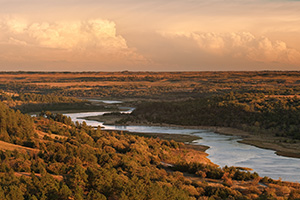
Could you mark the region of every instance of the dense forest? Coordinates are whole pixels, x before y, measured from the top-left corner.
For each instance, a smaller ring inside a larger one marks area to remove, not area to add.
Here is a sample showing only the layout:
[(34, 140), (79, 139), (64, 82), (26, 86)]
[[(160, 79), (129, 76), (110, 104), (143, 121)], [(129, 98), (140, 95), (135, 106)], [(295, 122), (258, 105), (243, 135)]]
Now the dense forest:
[(123, 121), (123, 123), (127, 121), (147, 121), (155, 123), (164, 123), (181, 125), (196, 126), (204, 125), (213, 126), (219, 126), (232, 127), (256, 133), (273, 133), (280, 136), (290, 137), (296, 139), (300, 139), (300, 100), (297, 96), (285, 97), (279, 97), (275, 95), (266, 95), (262, 93), (230, 93), (228, 94), (183, 101), (169, 102), (147, 102), (139, 105), (129, 118)]
[(7, 106), (1, 102), (0, 103), (0, 140), (16, 144), (24, 145), (24, 146), (28, 145), (32, 146), (32, 139), (35, 135), (34, 136), (33, 122), (29, 115), (25, 115), (20, 113), (20, 111), (15, 111), (11, 109)]
[[(246, 170), (233, 167), (220, 168), (208, 161), (203, 153), (186, 148), (184, 144), (165, 140), (141, 137), (115, 132), (102, 131), (100, 127), (95, 129), (85, 124), (74, 123), (67, 117), (60, 114), (55, 114), (48, 112), (43, 112), (37, 117), (32, 118), (11, 109), (0, 103), (1, 113), (6, 113), (0, 115), (1, 125), (1, 140), (8, 143), (1, 144), (0, 159), (0, 199), (28, 200), (39, 199), (148, 199), (268, 199), (280, 197), (294, 199), (300, 197), (300, 184), (275, 181), (266, 177), (262, 179), (255, 173), (251, 173)], [(15, 150), (8, 150), (10, 142), (16, 143)], [(203, 159), (187, 160), (188, 157), (192, 158), (198, 155)], [(33, 143), (29, 149), (25, 142), (29, 140)], [(263, 182), (264, 186), (259, 185), (258, 182)]]

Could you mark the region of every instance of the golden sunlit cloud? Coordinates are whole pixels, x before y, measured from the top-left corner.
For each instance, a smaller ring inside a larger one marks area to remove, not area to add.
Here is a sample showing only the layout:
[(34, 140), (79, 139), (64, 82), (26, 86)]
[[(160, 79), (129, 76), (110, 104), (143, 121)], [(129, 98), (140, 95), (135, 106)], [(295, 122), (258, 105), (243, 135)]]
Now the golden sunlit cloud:
[(0, 0), (0, 70), (23, 70), (27, 69), (42, 70), (75, 70), (71, 66), (77, 66), (76, 70), (238, 70), (300, 70), (300, 16), (299, 11), (300, 1), (271, 0), (239, 0), (233, 1), (215, 0), (211, 1), (197, 0), (148, 1), (124, 0), (99, 1), (95, 0), (82, 1), (70, 0), (61, 1), (55, 0), (49, 1), (27, 0)]
[[(114, 22), (108, 20), (98, 19), (79, 21), (60, 21), (49, 23), (51, 22), (34, 22), (30, 23), (20, 19), (7, 17), (0, 21), (0, 45), (6, 49), (6, 51), (1, 50), (1, 59), (12, 60), (17, 58), (18, 56), (20, 61), (25, 61), (29, 59), (44, 60), (48, 61), (63, 60), (67, 62), (72, 62), (76, 61), (81, 62), (93, 62), (106, 65), (117, 64), (135, 64), (147, 62), (143, 56), (138, 54), (133, 48), (129, 48), (125, 39), (116, 33), (116, 26)], [(25, 48), (28, 50), (20, 52), (20, 48)]]
[(173, 33), (167, 32), (163, 32), (160, 34), (164, 37), (174, 40), (185, 38), (192, 40), (196, 43), (201, 52), (206, 52), (220, 57), (239, 58), (246, 59), (250, 61), (254, 61), (266, 63), (277, 63), (290, 64), (294, 65), (296, 64), (300, 64), (300, 52), (294, 49), (287, 47), (286, 43), (282, 41), (273, 41), (268, 38), (263, 36), (257, 37), (252, 34), (248, 32), (234, 33), (197, 33), (177, 32)]

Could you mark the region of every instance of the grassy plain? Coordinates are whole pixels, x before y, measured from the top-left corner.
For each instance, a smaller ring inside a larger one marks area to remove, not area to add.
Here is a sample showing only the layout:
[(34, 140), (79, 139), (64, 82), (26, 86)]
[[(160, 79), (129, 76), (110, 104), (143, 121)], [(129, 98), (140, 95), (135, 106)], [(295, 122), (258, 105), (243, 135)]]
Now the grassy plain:
[(239, 72), (126, 72), (106, 72), (58, 73), (40, 73), (36, 72), (26, 73), (0, 73), (0, 88), (15, 92), (33, 92), (45, 94), (58, 94), (66, 96), (95, 97), (120, 98), (133, 98), (131, 97), (175, 100), (185, 98), (191, 98), (237, 91), (250, 92), (262, 92), (268, 95), (279, 95), (284, 98), (289, 95), (298, 95), (299, 91), (299, 78), (300, 72)]

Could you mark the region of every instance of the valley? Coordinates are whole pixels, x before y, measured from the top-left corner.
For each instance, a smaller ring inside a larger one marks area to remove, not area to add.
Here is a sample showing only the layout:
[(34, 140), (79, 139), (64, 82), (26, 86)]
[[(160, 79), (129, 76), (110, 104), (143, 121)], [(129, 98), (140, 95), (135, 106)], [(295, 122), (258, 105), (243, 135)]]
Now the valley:
[[(77, 73), (63, 72), (1, 72), (0, 77), (0, 88), (1, 108), (0, 112), (1, 182), (0, 195), (1, 199), (164, 199), (272, 199), (300, 199), (300, 189), (298, 173), (299, 159), (299, 101), (300, 89), (298, 72), (133, 72), (124, 72), (83, 72)], [(271, 149), (284, 156), (278, 156), (272, 151), (263, 149)]]

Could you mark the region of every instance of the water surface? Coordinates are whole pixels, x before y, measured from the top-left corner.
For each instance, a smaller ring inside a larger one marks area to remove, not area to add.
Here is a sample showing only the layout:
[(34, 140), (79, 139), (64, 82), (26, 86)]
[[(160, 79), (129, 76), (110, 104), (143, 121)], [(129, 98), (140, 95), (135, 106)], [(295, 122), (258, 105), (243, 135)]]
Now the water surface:
[(91, 102), (99, 102), (107, 104), (119, 104), (123, 103), (123, 101), (113, 100), (105, 100), (91, 99), (85, 99)]

